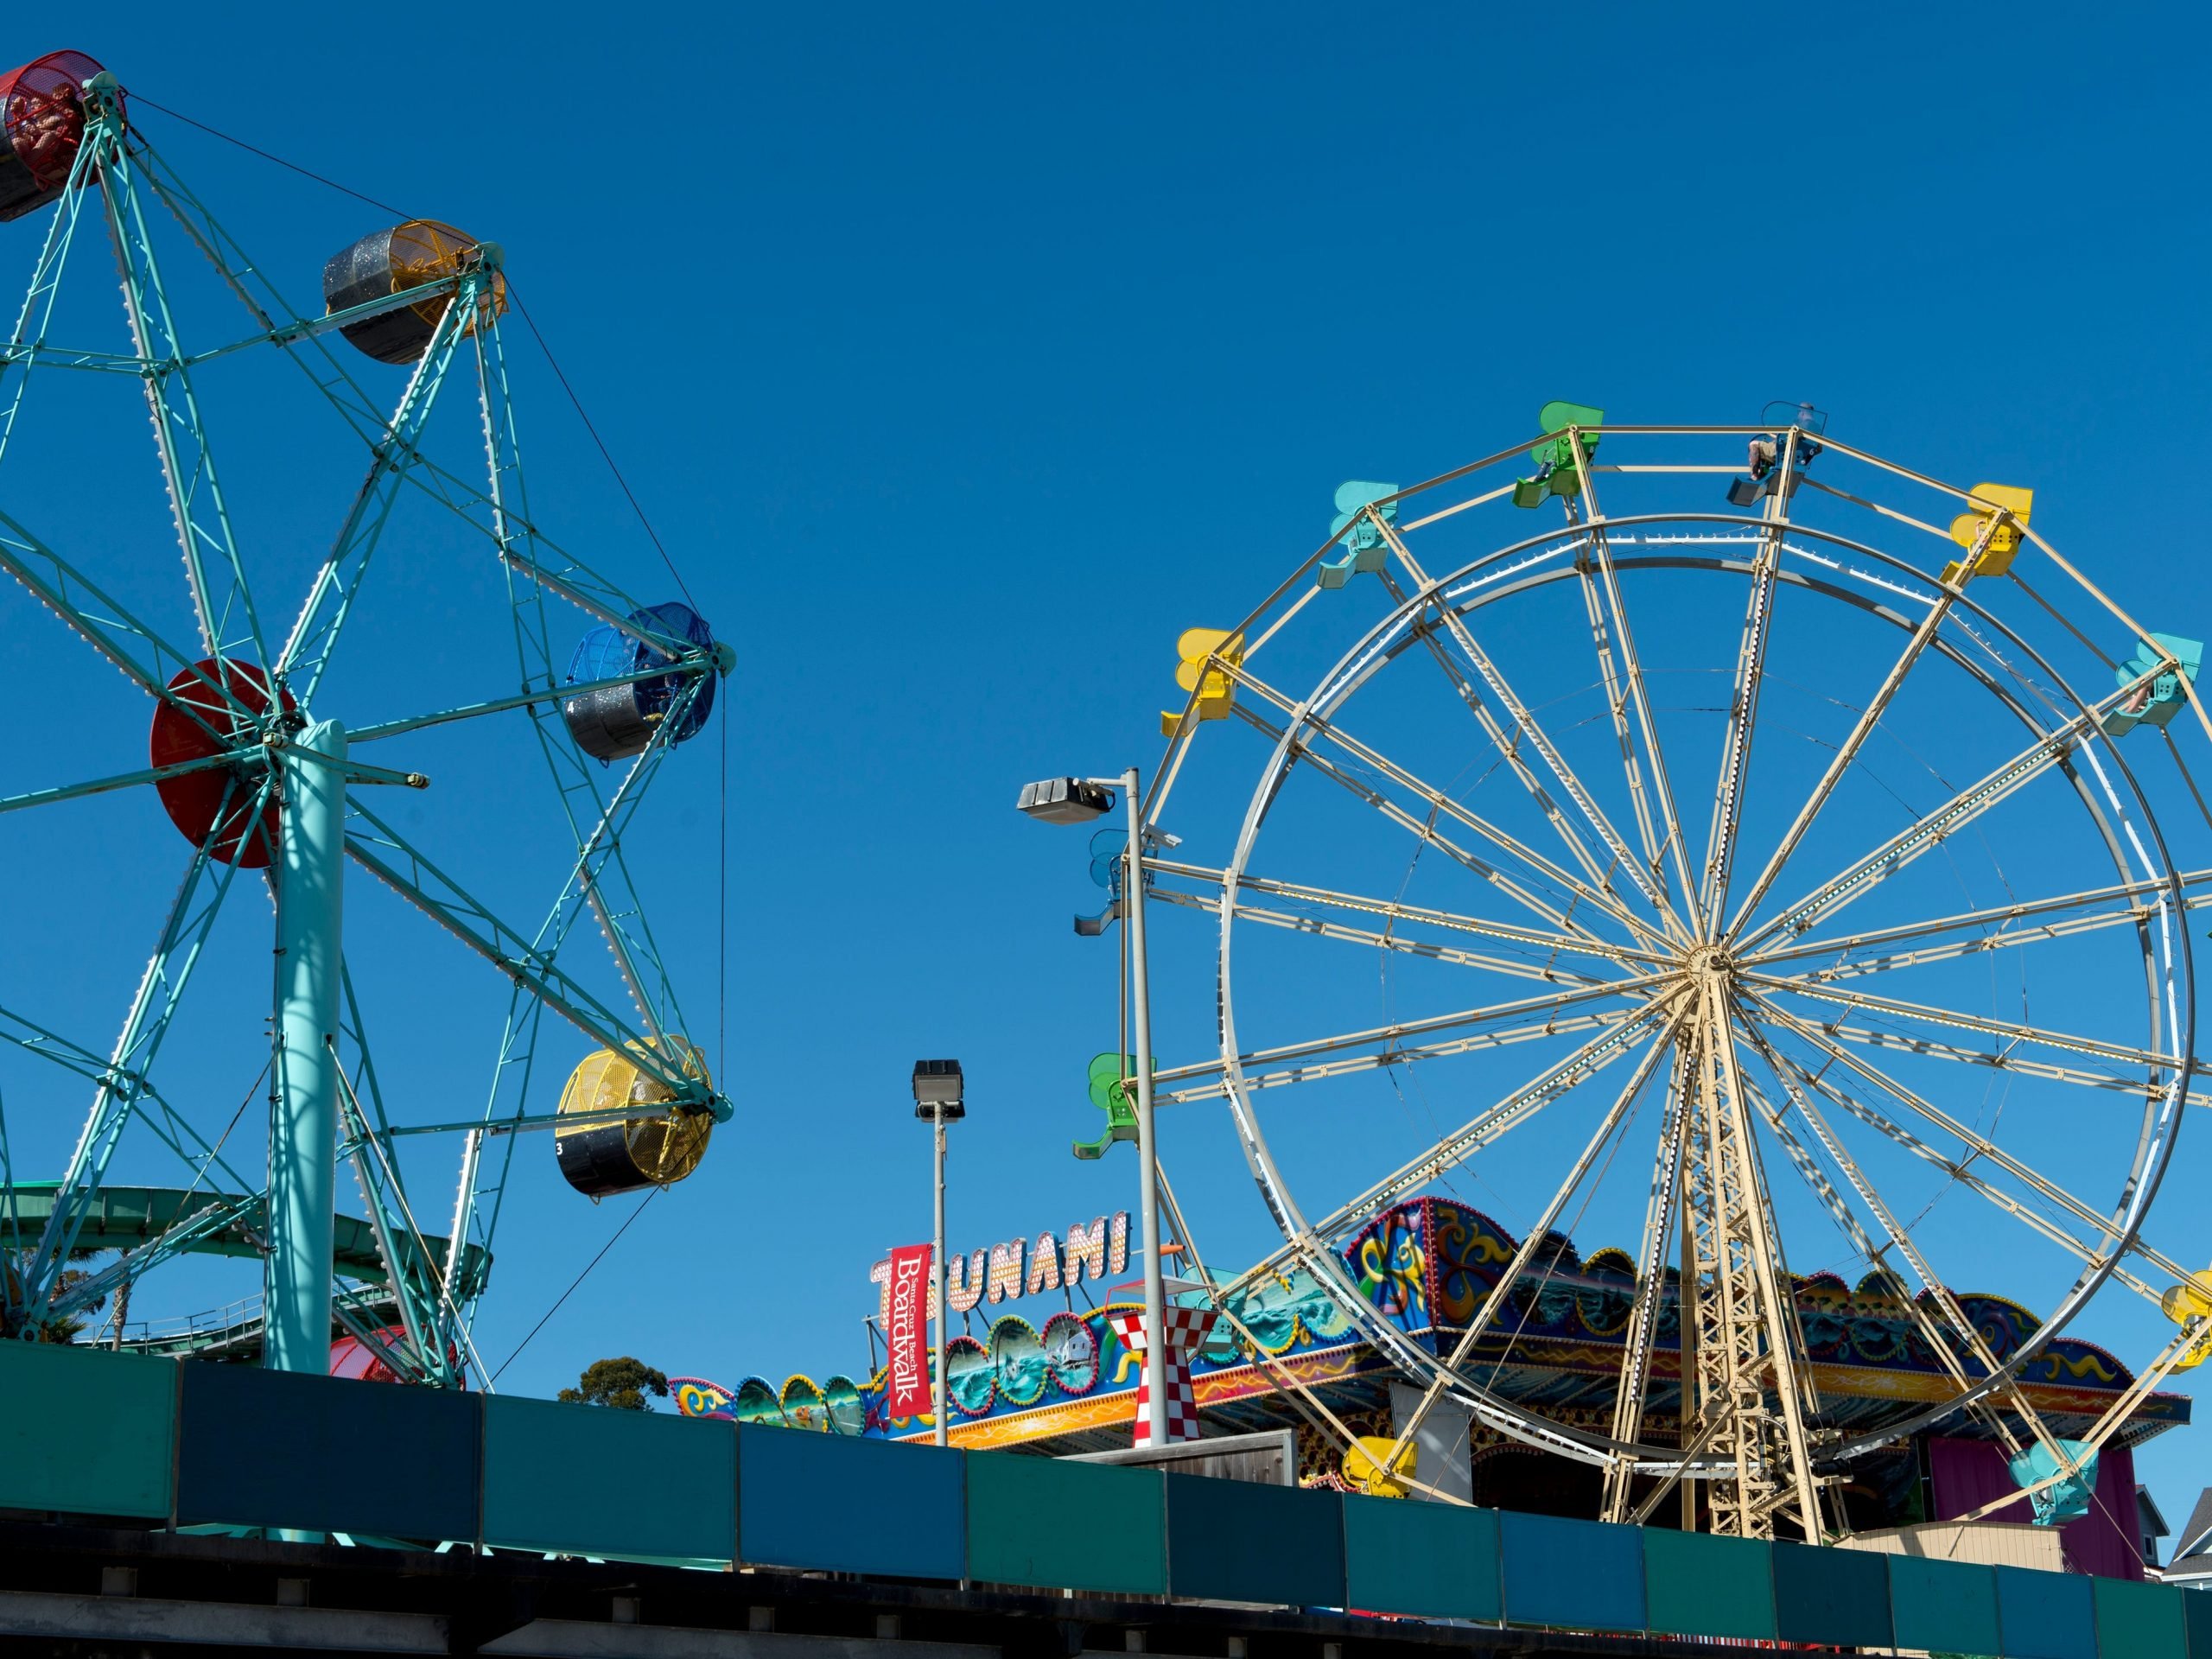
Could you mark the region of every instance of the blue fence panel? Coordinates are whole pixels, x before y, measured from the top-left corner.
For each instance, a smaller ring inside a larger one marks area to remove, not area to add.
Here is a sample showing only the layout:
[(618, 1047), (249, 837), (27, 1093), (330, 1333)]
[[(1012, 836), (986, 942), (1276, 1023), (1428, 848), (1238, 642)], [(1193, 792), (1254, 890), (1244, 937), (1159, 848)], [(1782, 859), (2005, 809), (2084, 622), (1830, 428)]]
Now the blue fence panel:
[(1993, 1569), (1996, 1576), (2003, 1659), (2098, 1659), (2092, 1588), (2088, 1578), (2002, 1565)]
[(2212, 1593), (2193, 1591), (2183, 1595), (2182, 1600), (2190, 1659), (2212, 1659)]
[(1642, 1529), (1510, 1512), (1501, 1515), (1504, 1617), (1512, 1624), (1600, 1630), (1633, 1630), (1644, 1629), (1645, 1608)]
[(735, 1539), (735, 1437), (730, 1422), (494, 1395), (484, 1401), (483, 1539), (489, 1546), (674, 1563), (731, 1561)]
[(480, 1399), (468, 1395), (268, 1370), (255, 1366), (183, 1361), (176, 1514), (181, 1525), (208, 1523), (371, 1535), (430, 1541), (473, 1540), (476, 1536)]
[(899, 1577), (957, 1580), (965, 1575), (964, 1452), (783, 1427), (741, 1425), (738, 1428), (738, 1559), (756, 1565)]
[(1337, 1608), (1345, 1605), (1343, 1506), (1338, 1494), (1170, 1472), (1166, 1477), (1170, 1592), (1173, 1596)]
[(1773, 1546), (1778, 1635), (1785, 1641), (1881, 1647), (1891, 1645), (1887, 1571), (1885, 1555), (1866, 1551), (1786, 1542)]

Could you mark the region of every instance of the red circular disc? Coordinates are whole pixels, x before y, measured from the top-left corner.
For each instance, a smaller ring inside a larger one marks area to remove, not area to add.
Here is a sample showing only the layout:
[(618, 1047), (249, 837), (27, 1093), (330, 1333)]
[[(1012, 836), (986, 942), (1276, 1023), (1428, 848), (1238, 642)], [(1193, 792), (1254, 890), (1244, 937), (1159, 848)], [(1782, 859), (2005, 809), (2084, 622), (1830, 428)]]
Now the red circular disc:
[[(169, 696), (156, 706), (149, 741), (149, 764), (159, 768), (215, 756), (227, 747), (215, 734), (226, 733), (243, 741), (257, 735), (253, 723), (238, 710), (257, 718), (270, 706), (267, 684), (260, 671), (248, 665), (209, 658), (178, 673), (168, 684)], [(213, 840), (211, 856), (246, 869), (268, 866), (277, 833), (278, 809), (273, 798), (264, 805), (257, 830), (251, 811), (253, 787), (239, 767), (215, 766), (159, 781), (156, 787), (165, 810), (182, 835), (196, 847)], [(213, 688), (219, 676), (239, 709), (233, 709)], [(296, 707), (288, 692), (283, 702), (288, 713)]]
[[(397, 1382), (399, 1379), (374, 1351), (349, 1333), (335, 1339), (331, 1349), (328, 1375), (337, 1377), (385, 1382)], [(389, 1344), (397, 1344), (404, 1338), (404, 1328), (387, 1325), (378, 1332), (378, 1336)]]

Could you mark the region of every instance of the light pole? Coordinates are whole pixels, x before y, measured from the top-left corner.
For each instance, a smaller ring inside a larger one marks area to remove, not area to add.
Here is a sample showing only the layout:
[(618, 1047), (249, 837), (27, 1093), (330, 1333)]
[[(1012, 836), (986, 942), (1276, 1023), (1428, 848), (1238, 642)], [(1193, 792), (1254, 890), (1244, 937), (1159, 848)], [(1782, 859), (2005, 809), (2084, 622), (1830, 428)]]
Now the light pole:
[(937, 1332), (934, 1351), (934, 1442), (941, 1447), (949, 1444), (950, 1402), (947, 1396), (948, 1306), (945, 1298), (946, 1249), (944, 1162), (947, 1124), (964, 1117), (964, 1078), (957, 1059), (918, 1060), (912, 1078), (917, 1117), (933, 1124), (934, 1217), (931, 1296), (936, 1310)]
[(1040, 821), (1057, 823), (1086, 823), (1112, 810), (1116, 784), (1124, 793), (1128, 828), (1122, 912), (1128, 922), (1135, 1056), (1141, 1247), (1144, 1256), (1144, 1390), (1147, 1402), (1147, 1441), (1155, 1447), (1166, 1445), (1167, 1434), (1166, 1357), (1163, 1333), (1165, 1295), (1159, 1223), (1157, 1150), (1154, 1119), (1153, 1063), (1149, 1011), (1139, 771), (1132, 766), (1118, 779), (1065, 778), (1047, 779), (1025, 786), (1017, 803), (1021, 811)]

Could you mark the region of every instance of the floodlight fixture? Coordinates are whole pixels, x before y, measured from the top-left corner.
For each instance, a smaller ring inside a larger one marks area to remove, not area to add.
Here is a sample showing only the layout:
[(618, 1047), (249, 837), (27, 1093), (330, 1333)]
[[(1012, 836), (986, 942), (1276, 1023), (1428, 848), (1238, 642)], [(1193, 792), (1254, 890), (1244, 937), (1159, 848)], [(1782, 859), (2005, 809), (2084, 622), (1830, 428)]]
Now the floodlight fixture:
[(926, 1122), (956, 1122), (964, 1117), (964, 1082), (961, 1064), (956, 1059), (926, 1059), (915, 1062), (912, 1081), (917, 1117)]
[(1020, 811), (1046, 823), (1069, 823), (1090, 821), (1113, 810), (1116, 800), (1111, 786), (1096, 780), (1068, 777), (1046, 779), (1023, 786), (1017, 803)]

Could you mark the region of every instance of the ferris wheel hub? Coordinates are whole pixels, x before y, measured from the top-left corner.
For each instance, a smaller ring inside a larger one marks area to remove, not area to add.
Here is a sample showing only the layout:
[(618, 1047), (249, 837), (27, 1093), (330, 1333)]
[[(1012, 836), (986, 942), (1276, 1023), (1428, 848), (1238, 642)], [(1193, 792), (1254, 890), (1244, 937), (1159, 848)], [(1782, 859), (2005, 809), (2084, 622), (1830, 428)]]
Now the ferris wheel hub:
[(1697, 944), (1684, 953), (1682, 960), (1684, 974), (1694, 979), (1717, 978), (1726, 980), (1732, 978), (1735, 969), (1732, 957), (1726, 945), (1715, 943)]

